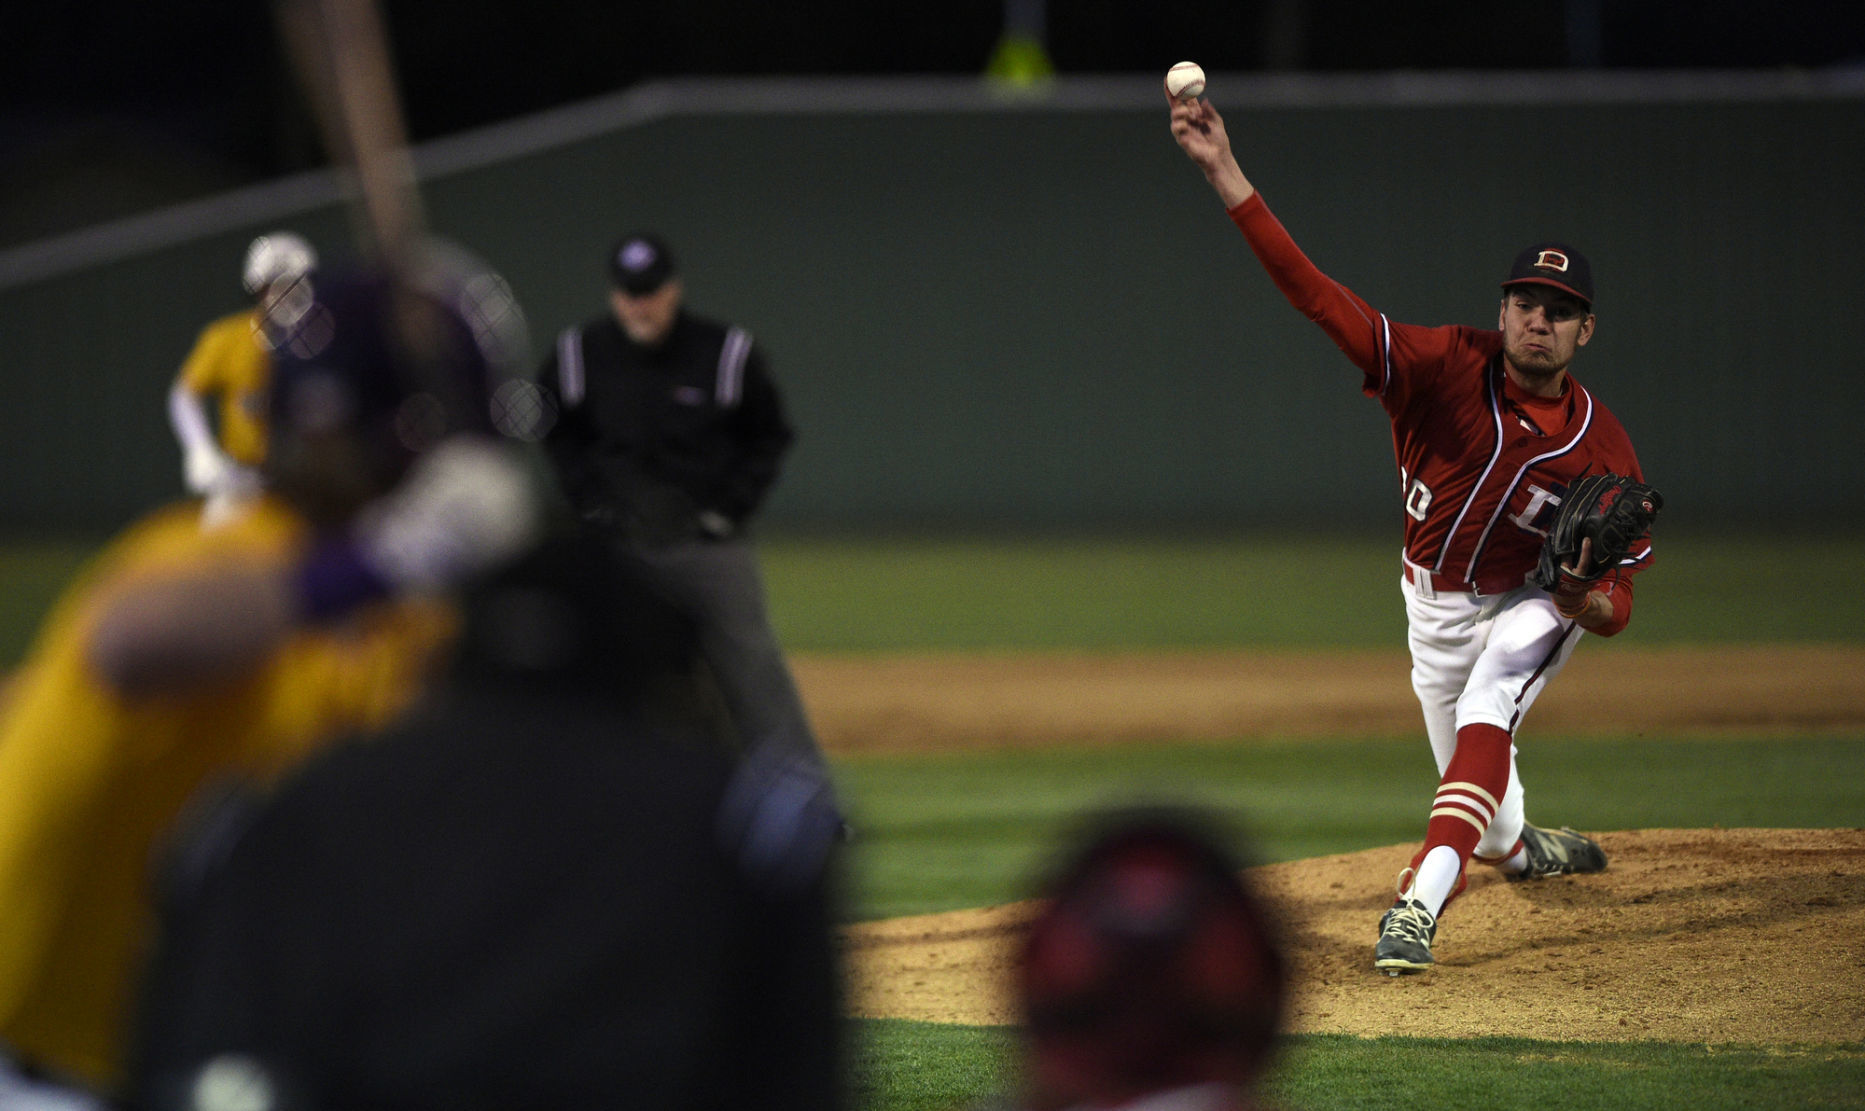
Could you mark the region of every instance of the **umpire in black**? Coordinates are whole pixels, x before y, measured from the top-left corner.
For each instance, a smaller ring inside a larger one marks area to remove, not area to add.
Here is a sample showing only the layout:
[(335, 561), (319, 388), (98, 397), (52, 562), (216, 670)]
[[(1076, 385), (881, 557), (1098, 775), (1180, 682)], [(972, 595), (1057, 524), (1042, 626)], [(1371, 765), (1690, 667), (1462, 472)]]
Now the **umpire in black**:
[(699, 624), (702, 648), (731, 712), (741, 749), (774, 754), (824, 770), (826, 765), (768, 616), (759, 566), (744, 531), (779, 475), (780, 462), (795, 437), (764, 358), (747, 331), (692, 315), (684, 307), (684, 285), (666, 243), (656, 235), (638, 232), (620, 240), (609, 253), (610, 313), (563, 331), (540, 371), (540, 383), (559, 400), (559, 417), (544, 442), (566, 495), (587, 526), (609, 539), (619, 558), (640, 564)]

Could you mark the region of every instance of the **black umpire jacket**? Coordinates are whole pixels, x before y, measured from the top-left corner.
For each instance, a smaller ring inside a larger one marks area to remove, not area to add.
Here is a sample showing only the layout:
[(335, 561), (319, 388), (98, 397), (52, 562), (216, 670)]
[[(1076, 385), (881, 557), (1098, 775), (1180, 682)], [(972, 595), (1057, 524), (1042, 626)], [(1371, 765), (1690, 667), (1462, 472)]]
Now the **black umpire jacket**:
[(764, 358), (746, 332), (681, 311), (662, 346), (650, 349), (632, 341), (611, 314), (564, 331), (540, 370), (540, 383), (555, 394), (560, 413), (544, 442), (571, 505), (586, 520), (640, 540), (678, 540), (702, 534), (701, 513), (720, 514), (736, 532), (755, 513), (778, 477), (780, 462), (795, 437)]

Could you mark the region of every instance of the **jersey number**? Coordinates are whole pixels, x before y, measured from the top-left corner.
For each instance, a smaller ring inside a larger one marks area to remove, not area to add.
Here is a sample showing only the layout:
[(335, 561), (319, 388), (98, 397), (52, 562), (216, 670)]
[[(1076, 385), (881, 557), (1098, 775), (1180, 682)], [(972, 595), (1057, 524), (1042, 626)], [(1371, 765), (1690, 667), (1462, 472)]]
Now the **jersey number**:
[(1404, 505), (1406, 513), (1417, 521), (1424, 521), (1433, 496), (1432, 492), (1419, 479), (1411, 479), (1406, 487)]

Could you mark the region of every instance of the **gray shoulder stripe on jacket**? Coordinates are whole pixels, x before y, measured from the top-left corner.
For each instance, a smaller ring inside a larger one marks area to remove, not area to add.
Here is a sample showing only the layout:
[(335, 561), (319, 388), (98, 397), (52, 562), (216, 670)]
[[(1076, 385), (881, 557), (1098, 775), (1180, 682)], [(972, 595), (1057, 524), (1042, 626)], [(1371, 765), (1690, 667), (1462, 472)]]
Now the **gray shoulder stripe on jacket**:
[(585, 394), (585, 377), (580, 327), (571, 326), (560, 332), (557, 342), (560, 399), (564, 406), (571, 407), (580, 403)]
[(722, 408), (733, 408), (739, 403), (742, 393), (744, 368), (752, 346), (752, 338), (749, 332), (737, 327), (731, 327), (727, 332), (718, 363), (715, 387), (715, 399)]

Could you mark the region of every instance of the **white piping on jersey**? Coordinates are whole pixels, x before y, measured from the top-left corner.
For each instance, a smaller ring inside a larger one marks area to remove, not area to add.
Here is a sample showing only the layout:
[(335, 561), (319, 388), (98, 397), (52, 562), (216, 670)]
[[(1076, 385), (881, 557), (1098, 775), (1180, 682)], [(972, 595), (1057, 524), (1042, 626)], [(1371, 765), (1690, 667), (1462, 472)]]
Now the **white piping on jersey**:
[(557, 343), (560, 400), (565, 407), (578, 405), (585, 395), (586, 384), (580, 328), (573, 326), (560, 332)]
[(1491, 457), (1453, 521), (1443, 541), (1439, 556), (1432, 566), (1433, 571), (1442, 572), (1445, 564), (1463, 520), (1482, 491), (1503, 450), (1504, 440), (1504, 427), (1495, 384), (1490, 375), (1486, 374), (1486, 393), (1489, 397), (1495, 426), (1494, 446)]
[(715, 399), (722, 408), (731, 408), (736, 406), (742, 394), (744, 368), (751, 349), (752, 336), (742, 328), (733, 327), (727, 331), (718, 364), (715, 385)]
[(1391, 339), (1390, 321), (1385, 314), (1381, 312), (1380, 319), (1382, 334), (1381, 340), (1382, 374), (1378, 395), (1383, 398), (1387, 392), (1392, 376)]
[[(1465, 581), (1473, 581), (1474, 569), (1494, 528), (1507, 506), (1509, 498), (1528, 470), (1540, 462), (1566, 454), (1574, 450), (1590, 428), (1594, 407), (1590, 394), (1575, 382), (1574, 388), (1583, 396), (1586, 403), (1579, 429), (1567, 443), (1558, 448), (1534, 457), (1525, 462), (1506, 486), (1496, 507), (1478, 539), (1465, 572)], [(1501, 434), (1501, 409), (1498, 403), (1495, 414), (1498, 422), (1499, 439)]]

